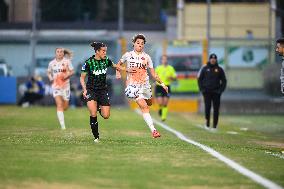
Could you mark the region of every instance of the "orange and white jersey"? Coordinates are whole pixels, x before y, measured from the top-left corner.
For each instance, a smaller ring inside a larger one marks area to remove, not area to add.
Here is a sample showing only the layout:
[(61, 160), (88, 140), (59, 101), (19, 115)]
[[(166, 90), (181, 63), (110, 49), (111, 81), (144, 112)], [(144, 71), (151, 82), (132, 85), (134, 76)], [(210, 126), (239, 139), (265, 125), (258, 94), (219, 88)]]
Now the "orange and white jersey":
[(134, 51), (130, 51), (125, 53), (120, 60), (122, 63), (126, 63), (127, 70), (128, 69), (136, 69), (137, 72), (135, 73), (127, 73), (127, 85), (133, 85), (131, 84), (137, 85), (135, 84), (142, 85), (148, 85), (149, 83), (149, 77), (147, 71), (148, 68), (153, 68), (153, 63), (149, 55), (144, 52), (138, 54)]
[(65, 76), (69, 73), (68, 72), (74, 69), (71, 63), (70, 59), (64, 58), (60, 61), (55, 60), (57, 59), (53, 59), (49, 64), (48, 68), (48, 72), (50, 72), (52, 76), (53, 80), (52, 88), (55, 89), (63, 89), (70, 88), (70, 79), (64, 80)]

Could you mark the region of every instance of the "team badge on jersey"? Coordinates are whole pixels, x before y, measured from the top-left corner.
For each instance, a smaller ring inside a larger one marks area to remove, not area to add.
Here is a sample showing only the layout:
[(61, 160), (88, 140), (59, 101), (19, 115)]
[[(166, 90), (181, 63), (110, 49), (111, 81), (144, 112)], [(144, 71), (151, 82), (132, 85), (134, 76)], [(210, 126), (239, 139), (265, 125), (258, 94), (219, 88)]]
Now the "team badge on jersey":
[(86, 68), (86, 64), (85, 62), (82, 66), (81, 70), (83, 70), (83, 72)]

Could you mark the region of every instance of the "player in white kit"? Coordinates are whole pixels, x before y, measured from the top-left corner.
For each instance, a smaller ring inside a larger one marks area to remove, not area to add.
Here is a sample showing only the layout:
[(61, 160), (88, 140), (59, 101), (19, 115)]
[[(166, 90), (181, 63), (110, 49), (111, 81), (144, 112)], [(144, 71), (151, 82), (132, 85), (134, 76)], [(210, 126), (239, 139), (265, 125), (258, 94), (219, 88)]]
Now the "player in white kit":
[(64, 114), (63, 112), (68, 109), (70, 96), (70, 78), (74, 73), (74, 69), (71, 62), (72, 54), (70, 50), (62, 48), (56, 48), (55, 53), (55, 58), (50, 62), (48, 67), (47, 74), (49, 79), (52, 84), (53, 94), (54, 99), (55, 99), (57, 110), (57, 116), (62, 130), (66, 129), (65, 125)]
[[(144, 46), (146, 39), (143, 34), (136, 34), (132, 40), (134, 49), (131, 51), (125, 53), (122, 57), (118, 63), (118, 65), (126, 64), (127, 72), (127, 77), (125, 93), (127, 97), (135, 100), (142, 112), (143, 117), (145, 121), (150, 129), (154, 138), (160, 137), (160, 133), (156, 129), (154, 126), (153, 121), (149, 112), (149, 108), (152, 104), (152, 95), (151, 86), (149, 82), (149, 77), (147, 71), (149, 69), (151, 75), (168, 93), (168, 88), (160, 79), (156, 73), (150, 56), (144, 52)], [(117, 72), (117, 78), (120, 78), (120, 73)]]

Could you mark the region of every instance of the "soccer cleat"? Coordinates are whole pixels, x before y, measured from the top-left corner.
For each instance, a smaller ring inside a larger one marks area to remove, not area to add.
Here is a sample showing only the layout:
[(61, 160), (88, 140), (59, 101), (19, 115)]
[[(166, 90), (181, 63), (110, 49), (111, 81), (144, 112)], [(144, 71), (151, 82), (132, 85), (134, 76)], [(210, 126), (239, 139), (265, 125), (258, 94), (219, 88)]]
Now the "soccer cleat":
[(155, 129), (152, 133), (153, 138), (157, 138), (161, 136), (159, 132), (156, 130)]
[(214, 133), (218, 132), (217, 128), (215, 127), (213, 128), (211, 128), (210, 131)]
[(204, 129), (206, 130), (210, 130), (210, 127), (206, 125), (204, 125)]
[(29, 102), (26, 102), (21, 105), (23, 106), (21, 107), (26, 108), (30, 106)]
[(95, 138), (97, 139), (94, 139), (94, 143), (99, 143), (99, 138)]

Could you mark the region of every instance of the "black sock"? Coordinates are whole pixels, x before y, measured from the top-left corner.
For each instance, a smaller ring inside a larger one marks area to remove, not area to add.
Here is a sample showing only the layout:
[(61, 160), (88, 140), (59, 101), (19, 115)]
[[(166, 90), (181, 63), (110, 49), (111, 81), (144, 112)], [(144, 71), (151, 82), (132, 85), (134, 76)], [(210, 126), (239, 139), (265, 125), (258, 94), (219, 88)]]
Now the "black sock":
[(99, 137), (98, 126), (97, 117), (94, 117), (90, 116), (90, 124), (93, 135), (95, 139), (98, 139)]
[(101, 110), (101, 108), (99, 106), (98, 111), (101, 116), (102, 118), (103, 116)]

